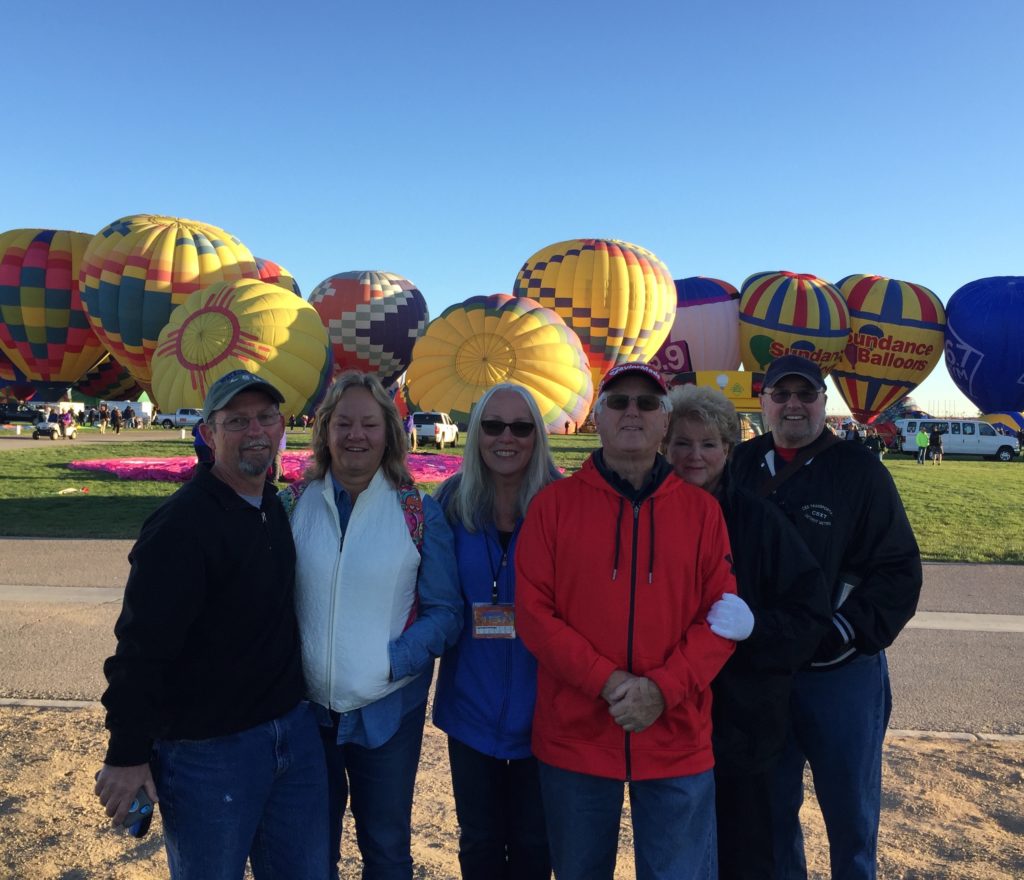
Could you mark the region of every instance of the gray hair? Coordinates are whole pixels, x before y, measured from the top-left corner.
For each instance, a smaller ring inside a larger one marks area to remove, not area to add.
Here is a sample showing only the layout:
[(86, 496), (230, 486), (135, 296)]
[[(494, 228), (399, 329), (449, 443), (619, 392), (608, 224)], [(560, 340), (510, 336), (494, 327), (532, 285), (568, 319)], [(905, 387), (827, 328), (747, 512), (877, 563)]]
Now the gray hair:
[(501, 383), (491, 387), (472, 408), (461, 471), (441, 487), (440, 494), (450, 496), (447, 512), (450, 519), (460, 522), (468, 531), (473, 532), (493, 519), (495, 500), (494, 482), (490, 471), (484, 466), (480, 451), (481, 422), (485, 410), (492, 397), (499, 392), (509, 391), (518, 394), (527, 404), (535, 429), (535, 441), (532, 456), (524, 474), (519, 490), (517, 516), (523, 516), (531, 500), (540, 489), (561, 476), (551, 457), (546, 427), (534, 398), (526, 388), (512, 383)]
[(712, 388), (688, 384), (673, 387), (668, 395), (672, 406), (668, 440), (671, 441), (677, 422), (683, 419), (697, 421), (716, 429), (722, 441), (731, 448), (741, 440), (740, 422), (735, 408), (722, 392)]
[(397, 489), (402, 483), (412, 483), (413, 479), (406, 464), (407, 440), (404, 425), (394, 402), (383, 387), (376, 375), (350, 370), (339, 375), (329, 389), (323, 401), (317, 409), (311, 441), (313, 458), (304, 475), (307, 480), (322, 479), (330, 470), (331, 458), (329, 436), (329, 425), (334, 412), (345, 392), (352, 388), (365, 388), (382, 408), (385, 427), (385, 448), (381, 466), (390, 484)]

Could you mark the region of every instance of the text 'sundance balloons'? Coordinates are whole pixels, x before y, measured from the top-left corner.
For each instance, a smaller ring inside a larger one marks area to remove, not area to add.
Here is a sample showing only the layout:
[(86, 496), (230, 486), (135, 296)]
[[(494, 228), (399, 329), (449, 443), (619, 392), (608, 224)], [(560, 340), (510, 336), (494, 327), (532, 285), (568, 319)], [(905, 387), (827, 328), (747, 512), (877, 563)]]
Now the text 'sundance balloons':
[(1024, 339), (1020, 330), (1024, 325), (1024, 277), (1003, 276), (984, 278), (970, 282), (959, 289), (950, 297), (946, 309), (945, 363), (954, 383), (982, 412), (1024, 411)]
[(946, 318), (942, 303), (932, 291), (918, 284), (871, 275), (849, 275), (836, 283), (850, 310), (851, 334), (840, 361), (831, 374), (839, 393), (858, 421), (867, 424), (908, 394), (927, 377), (942, 356)]
[(283, 287), (301, 297), (301, 291), (297, 282), (290, 272), (275, 262), (261, 257), (254, 257), (260, 280)]
[(839, 363), (848, 340), (850, 326), (849, 311), (839, 291), (830, 283), (813, 275), (777, 271), (757, 273), (747, 278), (741, 289), (740, 312), (740, 342), (742, 363), (747, 370), (764, 371), (775, 358), (789, 354), (808, 358), (820, 367), (822, 375), (826, 375)]
[(739, 293), (732, 285), (717, 279), (698, 276), (674, 281), (678, 303), (674, 320), (667, 338), (649, 363), (664, 374), (709, 370), (736, 371), (740, 364), (739, 339)]
[(80, 394), (101, 400), (120, 401), (137, 400), (144, 391), (135, 381), (130, 372), (114, 359), (112, 355), (108, 355), (75, 384), (75, 388)]
[(219, 377), (238, 369), (245, 369), (270, 381), (286, 399), (280, 408), (285, 415), (307, 413), (322, 396), (330, 376), (330, 355), (326, 332), (315, 310), (307, 302), (278, 286), (251, 279), (219, 283), (199, 291), (175, 309), (161, 333), (152, 360), (152, 394), (163, 411), (184, 407), (202, 407), (208, 389)]
[(527, 297), (558, 313), (579, 338), (590, 365), (595, 388), (609, 368), (619, 363), (648, 360), (658, 351), (668, 334), (676, 311), (675, 287), (669, 270), (655, 254), (635, 244), (611, 239), (575, 239), (551, 245), (533, 254), (524, 264), (517, 276), (513, 293), (518, 297)]
[(450, 412), (457, 421), (467, 422), (474, 405), (491, 386), (508, 381), (529, 389), (549, 430), (563, 432), (565, 422), (576, 423), (584, 421), (594, 394), (589, 364), (578, 339), (557, 313), (528, 298), (499, 294), (474, 297), (447, 309), (431, 323), (416, 345), (406, 379), (406, 389), (415, 410)]
[(150, 362), (159, 334), (168, 322), (171, 312), (195, 292), (217, 282), (260, 277), (253, 255), (238, 239), (218, 227), (194, 221), (157, 215), (135, 215), (116, 220), (93, 237), (84, 253), (80, 281), (83, 302), (92, 327), (111, 354), (130, 371), (139, 384), (148, 389), (151, 377)]
[(78, 275), (84, 253), (92, 236), (85, 233), (35, 229), (16, 229), (0, 234), (0, 349), (29, 382), (52, 386), (68, 386), (77, 381), (107, 353), (90, 326), (80, 296)]
[(331, 344), (336, 373), (351, 369), (375, 374), (386, 387), (406, 370), (410, 363), (414, 345), (427, 326), (429, 319), (426, 302), (422, 294), (411, 281), (395, 273), (367, 270), (339, 273), (326, 279), (316, 286), (310, 295), (309, 302), (317, 311), (326, 327)]

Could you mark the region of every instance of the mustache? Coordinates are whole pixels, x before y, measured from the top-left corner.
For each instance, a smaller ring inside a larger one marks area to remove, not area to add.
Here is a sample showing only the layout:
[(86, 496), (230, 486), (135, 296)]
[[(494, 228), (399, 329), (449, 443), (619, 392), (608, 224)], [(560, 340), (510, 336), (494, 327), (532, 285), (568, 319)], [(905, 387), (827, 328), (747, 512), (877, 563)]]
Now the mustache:
[(239, 449), (243, 451), (250, 450), (258, 450), (269, 449), (269, 443), (258, 440), (254, 440), (250, 441), (247, 441), (240, 445)]

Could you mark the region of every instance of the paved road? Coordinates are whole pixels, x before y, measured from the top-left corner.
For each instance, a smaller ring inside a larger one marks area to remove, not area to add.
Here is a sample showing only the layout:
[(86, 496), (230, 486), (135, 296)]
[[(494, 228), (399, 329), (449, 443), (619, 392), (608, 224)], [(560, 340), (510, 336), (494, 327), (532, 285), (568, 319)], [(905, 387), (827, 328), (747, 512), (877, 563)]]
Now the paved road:
[[(956, 732), (1024, 735), (1024, 584), (1024, 567), (985, 565), (927, 564), (919, 613), (888, 652), (895, 698), (891, 728)], [(119, 611), (131, 541), (0, 539), (0, 698), (97, 700), (103, 689), (102, 661), (113, 649), (112, 627)]]

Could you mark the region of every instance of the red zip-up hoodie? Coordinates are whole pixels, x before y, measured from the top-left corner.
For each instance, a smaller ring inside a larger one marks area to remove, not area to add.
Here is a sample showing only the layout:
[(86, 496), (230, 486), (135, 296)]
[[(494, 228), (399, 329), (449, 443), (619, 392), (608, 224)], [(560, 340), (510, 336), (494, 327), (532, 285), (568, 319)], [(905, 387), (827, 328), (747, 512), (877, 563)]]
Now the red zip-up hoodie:
[[(634, 503), (610, 484), (590, 458), (576, 475), (549, 485), (533, 499), (520, 535), (517, 553), (516, 628), (520, 637), (539, 662), (537, 697), (531, 747), (540, 761), (571, 771), (624, 780), (644, 780), (697, 774), (712, 768), (710, 683), (735, 648), (735, 643), (712, 633), (705, 619), (710, 606), (724, 594), (736, 591), (726, 527), (716, 499), (668, 473), (653, 490)], [(650, 678), (660, 689), (665, 701), (664, 713), (643, 732), (629, 734), (615, 723), (600, 692), (616, 668)]]

